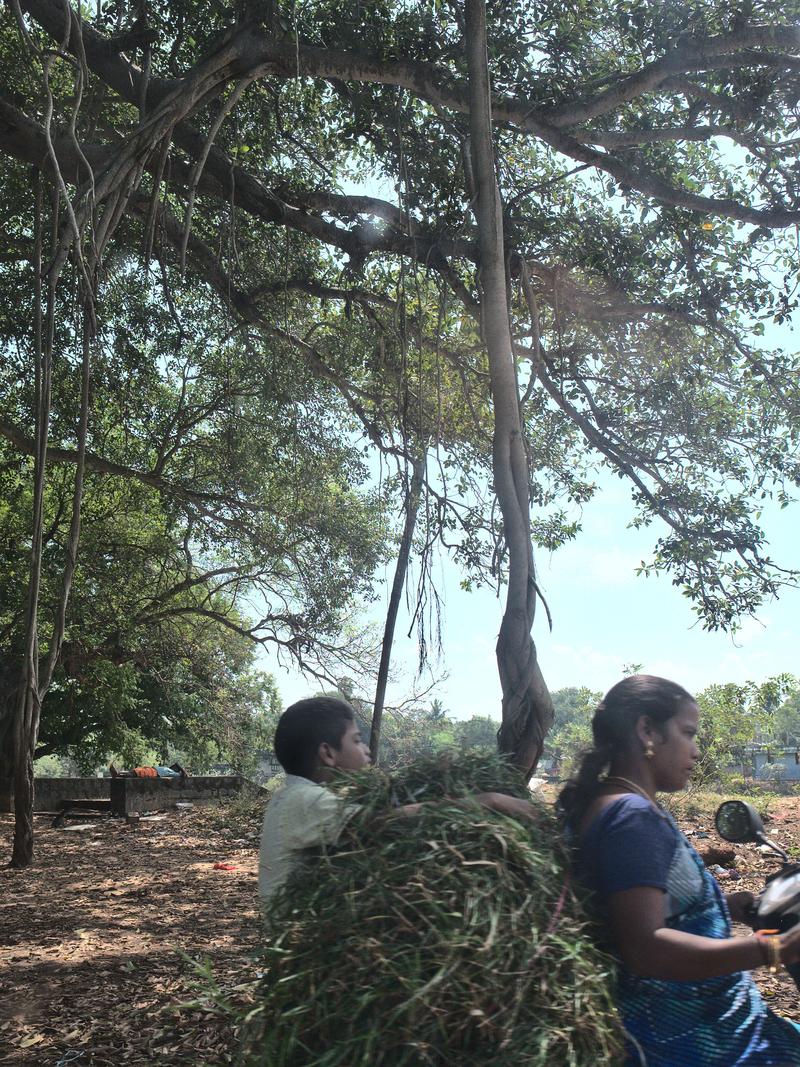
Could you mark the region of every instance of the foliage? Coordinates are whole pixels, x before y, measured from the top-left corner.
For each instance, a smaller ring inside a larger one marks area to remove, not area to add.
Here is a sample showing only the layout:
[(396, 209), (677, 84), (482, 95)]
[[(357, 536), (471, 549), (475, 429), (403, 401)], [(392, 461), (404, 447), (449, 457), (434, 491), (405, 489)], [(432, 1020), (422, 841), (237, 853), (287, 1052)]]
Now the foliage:
[(590, 717), (601, 698), (601, 695), (584, 686), (582, 687), (566, 687), (555, 691), (552, 695), (554, 711), (553, 731), (557, 731), (562, 727), (577, 719), (583, 720)]
[(79, 777), (81, 772), (78, 765), (72, 758), (54, 755), (47, 755), (37, 759), (34, 764), (35, 776), (40, 777)]
[[(464, 753), (477, 752), (493, 753), (497, 751), (497, 734), (500, 723), (489, 716), (473, 716), (467, 720), (451, 718), (439, 698), (434, 698), (429, 707), (413, 702), (407, 708), (385, 708), (378, 761), (382, 769), (391, 771), (403, 767), (417, 759), (450, 749)], [(346, 677), (337, 679), (337, 688), (328, 694), (345, 699), (354, 707), (363, 737), (369, 740), (372, 711), (370, 701), (357, 695), (354, 680)]]
[(774, 710), (771, 723), (771, 733), (778, 743), (789, 745), (797, 745), (800, 741), (800, 690), (796, 687), (798, 682), (795, 678), (791, 693), (787, 695), (785, 700)]
[(474, 751), (489, 752), (495, 751), (497, 746), (497, 733), (500, 725), (498, 721), (488, 716), (473, 715), (470, 719), (460, 720), (454, 723), (454, 740), (459, 749), (464, 752)]
[(546, 741), (545, 756), (552, 759), (561, 777), (568, 777), (572, 771), (573, 765), (581, 753), (592, 747), (591, 721), (594, 711), (602, 695), (585, 687), (568, 687), (553, 692), (554, 718), (553, 727)]
[[(246, 1037), (245, 1062), (279, 1067), (347, 1064), (352, 1067), (436, 1064), (578, 1066), (610, 1061), (620, 1050), (620, 1032), (611, 998), (610, 961), (593, 945), (586, 919), (566, 880), (566, 862), (550, 812), (541, 805), (535, 828), (481, 809), (465, 799), (472, 789), (497, 788), (526, 796), (525, 782), (494, 756), (423, 758), (391, 777), (373, 770), (350, 777), (340, 785), (346, 797), (361, 804), (337, 849), (321, 855), (293, 878), (268, 912), (263, 977)], [(389, 814), (392, 804), (425, 801), (419, 818)]]
[[(72, 753), (87, 770), (115, 756), (124, 764), (150, 762), (171, 747), (196, 772), (224, 759), (247, 772), (270, 730), (258, 718), (274, 697), (272, 683), (252, 671), (258, 643), (325, 666), (342, 654), (349, 666), (364, 667), (364, 641), (349, 629), (355, 596), (369, 591), (365, 578), (379, 557), (385, 532), (380, 494), (354, 489), (367, 475), (356, 450), (321, 433), (328, 415), (298, 426), (296, 407), (260, 389), (258, 360), (213, 333), (225, 325), (199, 294), (178, 293), (177, 323), (164, 305), (145, 299), (131, 270), (120, 269), (109, 286), (106, 360), (95, 365), (91, 455), (103, 459), (88, 472), (83, 505), (83, 537), (68, 611), (65, 641), (51, 691), (45, 696), (38, 753)], [(0, 444), (0, 672), (13, 692), (27, 593), (27, 530), (31, 505), (30, 461), (4, 440)], [(40, 607), (46, 619), (57, 602), (72, 487), (69, 464), (52, 466), (45, 501), (46, 537)], [(27, 395), (24, 322), (3, 339), (8, 353), (16, 352), (0, 372), (0, 412), (14, 413)], [(69, 415), (76, 382), (69, 362), (58, 364), (56, 411), (50, 437), (54, 446), (69, 443)], [(0, 749), (11, 721), (0, 706)], [(321, 553), (328, 566), (316, 566)]]
[(761, 737), (769, 736), (773, 723), (773, 717), (792, 681), (790, 675), (782, 675), (768, 680), (760, 685), (750, 682), (740, 685), (728, 683), (709, 686), (697, 695), (700, 717), (697, 743), (701, 753), (701, 759), (694, 772), (694, 780), (700, 785), (723, 778), (730, 768), (741, 762), (745, 748)]
[[(660, 517), (668, 527), (647, 567), (672, 570), (710, 625), (729, 625), (779, 579), (769, 565), (753, 512), (763, 493), (785, 501), (798, 474), (791, 456), (797, 401), (790, 356), (751, 348), (752, 330), (791, 313), (793, 249), (780, 230), (790, 220), (795, 190), (782, 162), (793, 126), (792, 73), (740, 39), (762, 18), (793, 20), (794, 3), (723, 5), (712, 0), (682, 10), (614, 1), (565, 13), (562, 5), (517, 3), (491, 9), (491, 64), (496, 93), (525, 104), (496, 134), (512, 276), (511, 308), (520, 365), (532, 360), (530, 310), (519, 289), (519, 258), (530, 259), (542, 347), (538, 384), (526, 394), (535, 537), (550, 548), (579, 531), (563, 505), (592, 495), (591, 468), (606, 464), (631, 481), (639, 524)], [(436, 517), (473, 580), (492, 571), (485, 536), (493, 527), (485, 507), (468, 504), (466, 486), (485, 494), (489, 408), (472, 314), (474, 255), (463, 107), (404, 79), (390, 64), (409, 59), (427, 66), (435, 91), (464, 84), (459, 19), (446, 7), (316, 3), (298, 11), (280, 5), (263, 12), (263, 48), (296, 50), (294, 64), (268, 63), (217, 132), (192, 206), (197, 240), (187, 245), (195, 297), (188, 295), (171, 269), (175, 250), (165, 221), (158, 252), (163, 269), (145, 277), (148, 307), (166, 320), (177, 309), (176, 354), (218, 319), (245, 319), (241, 352), (251, 356), (269, 339), (268, 381), (287, 399), (312, 386), (314, 415), (341, 403), (375, 446), (412, 431), (447, 450), (438, 471), (454, 504)], [(217, 2), (172, 0), (152, 14), (147, 47), (153, 97), (166, 90), (159, 79), (187, 77), (233, 15)], [(728, 61), (699, 74), (687, 59), (682, 81), (605, 99), (603, 87), (689, 41), (729, 34)], [(119, 75), (130, 72), (130, 92), (91, 56), (89, 76), (97, 89), (79, 132), (90, 139), (99, 126), (127, 137), (135, 128), (138, 76), (122, 57), (112, 65)], [(192, 159), (213, 121), (224, 78), (215, 98), (177, 128), (175, 156)], [(25, 241), (26, 185), (20, 170), (9, 168), (10, 241)], [(135, 14), (121, 5), (92, 16), (97, 33), (115, 33)], [(348, 195), (342, 189), (371, 187), (378, 180), (397, 187), (397, 203)], [(35, 95), (35, 79), (19, 65), (11, 89), (26, 103)], [(142, 222), (133, 212), (117, 241), (124, 251), (138, 246)], [(230, 307), (209, 316), (206, 285), (235, 294)], [(176, 167), (165, 207), (179, 213), (186, 175)], [(329, 57), (331, 69), (311, 77), (306, 47)], [(229, 435), (241, 441), (236, 397), (228, 395)], [(359, 56), (379, 57), (382, 84), (374, 84)], [(17, 47), (17, 30), (9, 17), (1, 41), (10, 56)], [(71, 73), (65, 65), (56, 100), (66, 107)], [(223, 249), (223, 264), (202, 251), (216, 238)], [(254, 30), (246, 24), (233, 39), (253, 44)], [(24, 276), (14, 267), (8, 283), (21, 292)], [(160, 290), (165, 277), (174, 293), (170, 302)], [(228, 196), (223, 174), (238, 176)], [(740, 225), (748, 211), (763, 224)], [(418, 245), (403, 243), (411, 224)], [(441, 261), (440, 237), (453, 262)], [(314, 351), (302, 347), (313, 328)]]
[(593, 741), (591, 728), (590, 717), (586, 716), (569, 722), (548, 737), (545, 752), (553, 761), (556, 772), (561, 777), (569, 777), (574, 771), (582, 753), (592, 748)]
[[(302, 398), (292, 397), (293, 383), (285, 366), (275, 389), (264, 389), (264, 379), (278, 356), (274, 347), (257, 346), (241, 335), (230, 336), (230, 325), (209, 292), (171, 286), (172, 316), (163, 289), (146, 290), (126, 261), (112, 276), (105, 299), (107, 348), (94, 367), (93, 392), (96, 409), (90, 431), (89, 479), (83, 509), (83, 549), (74, 597), (79, 598), (81, 579), (100, 593), (95, 609), (103, 612), (104, 638), (111, 641), (121, 617), (151, 627), (190, 611), (240, 629), (252, 640), (273, 644), (302, 659), (318, 641), (331, 649), (347, 623), (353, 598), (369, 592), (368, 578), (380, 558), (385, 534), (380, 493), (357, 490), (369, 476), (358, 449), (344, 439), (349, 428), (334, 400), (310, 396), (301, 376)], [(30, 507), (29, 464), (5, 442), (2, 473), (8, 504), (2, 534), (14, 548), (6, 557), (0, 583), (14, 581), (3, 600), (4, 613), (18, 612), (26, 581), (24, 535)], [(65, 500), (71, 491), (69, 467), (53, 469), (47, 502), (49, 567), (56, 568), (65, 522)], [(0, 391), (0, 411), (15, 412), (26, 394), (27, 369), (24, 355), (9, 362)], [(60, 369), (57, 394), (65, 410), (57, 409), (51, 439), (54, 446), (70, 434), (69, 416), (76, 383), (68, 363)], [(7, 335), (5, 343), (24, 353), (25, 334)], [(80, 605), (73, 604), (73, 629), (84, 629)], [(45, 588), (44, 608), (55, 594)], [(237, 607), (226, 621), (226, 608), (235, 602)], [(257, 626), (244, 618), (258, 614)]]
[[(694, 781), (700, 789), (712, 782), (730, 783), (746, 758), (747, 749), (761, 742), (775, 738), (780, 744), (793, 735), (797, 702), (796, 679), (784, 673), (759, 684), (748, 682), (744, 684), (724, 683), (709, 686), (697, 696), (700, 718), (697, 742), (702, 756), (694, 772)], [(545, 755), (553, 760), (562, 776), (568, 776), (577, 758), (592, 745), (591, 718), (601, 695), (586, 688), (571, 687), (553, 692), (555, 718), (552, 731), (547, 739)]]
[[(195, 648), (196, 661), (173, 664), (151, 664), (147, 672), (129, 663), (117, 666), (102, 659), (91, 664), (77, 677), (67, 677), (60, 670), (44, 703), (39, 751), (71, 757), (82, 773), (91, 773), (112, 760), (125, 767), (178, 760), (194, 773), (208, 772), (214, 763), (225, 762), (247, 777), (255, 771), (259, 750), (270, 749), (281, 702), (273, 678), (251, 668), (232, 670), (225, 665), (226, 643), (222, 640), (220, 649)], [(253, 652), (246, 648), (248, 664)]]
[[(176, 613), (205, 613), (312, 668), (325, 680), (368, 665), (370, 646), (349, 633), (353, 605), (368, 592), (386, 543), (385, 498), (367, 488), (370, 458), (395, 494), (416, 449), (427, 451), (420, 598), (425, 602), (430, 547), (439, 537), (463, 567), (465, 584), (504, 581), (510, 538), (494, 507), (502, 449), (491, 455), (492, 400), (474, 206), (476, 202), (462, 8), (439, 4), (317, 0), (233, 8), (216, 0), (167, 0), (151, 10), (124, 1), (83, 9), (64, 39), (64, 10), (44, 0), (21, 0), (0, 12), (4, 234), (0, 257), (0, 428), (23, 515), (32, 446), (33, 201), (30, 169), (47, 156), (71, 202), (56, 221), (46, 196), (41, 226), (66, 253), (54, 310), (53, 459), (71, 472), (75, 462), (79, 340), (76, 307), (82, 249), (91, 254), (97, 230), (73, 247), (74, 211), (97, 227), (121, 213), (98, 277), (88, 470), (153, 520), (168, 578), (144, 613), (156, 630)], [(630, 485), (632, 522), (653, 529), (653, 549), (640, 569), (669, 572), (707, 628), (730, 628), (793, 577), (770, 558), (760, 516), (765, 504), (788, 505), (799, 483), (797, 357), (765, 343), (767, 330), (796, 311), (800, 185), (797, 173), (797, 0), (700, 0), (687, 4), (611, 0), (573, 5), (519, 0), (489, 8), (489, 48), (510, 326), (527, 455), (516, 489), (533, 503), (532, 539), (549, 550), (580, 533), (579, 507), (596, 492), (595, 473), (608, 468)], [(17, 522), (5, 576), (14, 621), (2, 623), (4, 667), (18, 658), (28, 524)], [(69, 477), (53, 474), (47, 507), (57, 526), (45, 545), (51, 580), (63, 558)], [(99, 539), (91, 559), (129, 563), (114, 538)], [(545, 695), (525, 720), (539, 737), (547, 726)], [(90, 506), (84, 529), (104, 526)], [(52, 579), (42, 607), (58, 598)]]

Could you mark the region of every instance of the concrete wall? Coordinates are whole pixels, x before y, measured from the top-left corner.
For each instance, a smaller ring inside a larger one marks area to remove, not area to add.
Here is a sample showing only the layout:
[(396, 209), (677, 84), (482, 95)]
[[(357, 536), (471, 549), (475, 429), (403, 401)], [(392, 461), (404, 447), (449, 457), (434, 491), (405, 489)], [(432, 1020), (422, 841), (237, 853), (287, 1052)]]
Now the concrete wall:
[(219, 802), (239, 795), (245, 785), (244, 779), (239, 776), (206, 776), (202, 777), (190, 777), (186, 780), (149, 778), (141, 779), (114, 779), (112, 789), (114, 793), (121, 788), (125, 793), (115, 806), (124, 806), (124, 812), (131, 813), (169, 808), (179, 801), (187, 801), (198, 804)]
[(754, 751), (752, 755), (753, 762), (754, 776), (763, 779), (779, 779), (796, 781), (800, 780), (800, 764), (796, 759), (797, 748), (786, 749), (778, 747)]
[[(193, 803), (212, 803), (237, 796), (248, 784), (239, 776), (197, 776), (183, 780), (148, 778), (137, 779), (121, 778), (56, 778), (36, 777), (35, 782), (35, 811), (58, 811), (61, 801), (69, 799), (113, 799), (115, 811), (128, 813), (167, 809), (179, 801), (189, 801)], [(9, 784), (0, 781), (0, 812), (13, 812), (13, 801)]]
[(33, 809), (44, 811), (57, 811), (60, 801), (67, 798), (110, 799), (110, 779), (93, 777), (79, 778), (61, 778), (35, 777), (34, 782), (35, 797)]

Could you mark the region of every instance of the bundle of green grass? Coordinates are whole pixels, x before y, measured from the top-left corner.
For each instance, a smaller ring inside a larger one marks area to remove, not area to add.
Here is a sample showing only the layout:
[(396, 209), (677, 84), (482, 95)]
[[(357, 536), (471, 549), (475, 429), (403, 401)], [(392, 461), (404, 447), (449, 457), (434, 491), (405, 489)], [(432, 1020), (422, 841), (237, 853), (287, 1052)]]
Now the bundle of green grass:
[[(419, 760), (391, 776), (374, 769), (348, 776), (334, 786), (360, 807), (335, 848), (313, 857), (293, 878), (271, 907), (267, 922), (264, 976), (246, 1032), (244, 1062), (262, 1067), (505, 1067), (590, 1067), (621, 1062), (620, 1026), (611, 999), (611, 963), (596, 945), (592, 928), (568, 878), (566, 857), (553, 816), (544, 802), (535, 802), (538, 816), (533, 824), (497, 814), (468, 799), (471, 792), (498, 791), (528, 798), (524, 782), (506, 762), (492, 756), (447, 754)], [(415, 817), (392, 812), (393, 807), (427, 801)]]

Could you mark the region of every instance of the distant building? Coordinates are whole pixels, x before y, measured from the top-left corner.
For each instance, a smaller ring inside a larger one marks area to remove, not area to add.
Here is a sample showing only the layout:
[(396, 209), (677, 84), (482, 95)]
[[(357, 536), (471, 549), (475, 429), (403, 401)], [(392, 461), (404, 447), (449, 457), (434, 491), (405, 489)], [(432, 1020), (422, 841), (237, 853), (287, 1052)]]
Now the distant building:
[(742, 769), (747, 777), (764, 780), (795, 780), (800, 781), (800, 747), (788, 747), (762, 744), (747, 750)]

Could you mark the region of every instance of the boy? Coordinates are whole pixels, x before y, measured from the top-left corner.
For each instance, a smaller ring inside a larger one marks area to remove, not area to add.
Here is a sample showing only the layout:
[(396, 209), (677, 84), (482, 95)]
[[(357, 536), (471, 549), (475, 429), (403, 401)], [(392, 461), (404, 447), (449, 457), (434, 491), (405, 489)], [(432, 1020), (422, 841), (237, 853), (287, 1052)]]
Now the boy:
[[(274, 739), (274, 753), (286, 772), (286, 783), (270, 800), (265, 811), (260, 848), (258, 889), (262, 902), (267, 902), (286, 880), (307, 848), (335, 844), (348, 819), (359, 809), (357, 805), (347, 804), (324, 786), (336, 770), (358, 770), (370, 764), (369, 750), (363, 740), (351, 706), (342, 700), (329, 697), (314, 697), (299, 701), (287, 708), (279, 720)], [(479, 793), (474, 798), (485, 806), (508, 815), (533, 818), (535, 810), (529, 802), (499, 793)], [(413, 816), (420, 810), (420, 804), (410, 804), (395, 810)]]
[(369, 749), (363, 741), (351, 707), (345, 701), (328, 697), (315, 697), (299, 701), (287, 708), (278, 722), (274, 742), (275, 755), (286, 772), (286, 783), (270, 800), (265, 811), (260, 848), (258, 889), (262, 900), (267, 901), (285, 881), (300, 859), (303, 850), (317, 846), (334, 844), (347, 821), (358, 808), (347, 804), (324, 786), (335, 770), (359, 770), (370, 763)]

